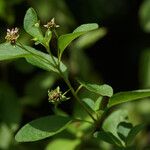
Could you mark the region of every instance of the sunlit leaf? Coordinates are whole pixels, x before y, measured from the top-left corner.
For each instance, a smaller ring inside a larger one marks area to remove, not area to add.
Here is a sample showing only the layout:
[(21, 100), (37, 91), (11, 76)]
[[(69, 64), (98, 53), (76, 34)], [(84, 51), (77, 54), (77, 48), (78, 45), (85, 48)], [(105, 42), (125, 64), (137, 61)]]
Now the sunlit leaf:
[(81, 81), (78, 82), (88, 90), (92, 92), (96, 93), (102, 96), (106, 96), (111, 97), (113, 95), (113, 91), (112, 87), (106, 84), (101, 85), (88, 83)]
[(24, 18), (24, 28), (28, 34), (29, 33), (32, 37), (33, 36), (36, 41), (41, 41), (43, 40), (43, 36), (39, 26), (40, 26), (39, 21), (37, 17), (37, 15), (34, 9), (33, 8), (29, 8), (26, 13), (25, 17)]
[(100, 105), (102, 101), (103, 97), (101, 95), (95, 102), (94, 106), (94, 110), (97, 111), (100, 109)]
[(106, 131), (110, 132), (114, 135), (119, 138), (119, 137), (117, 133), (117, 128), (120, 122), (127, 121), (127, 115), (128, 115), (127, 111), (120, 109), (122, 110), (118, 110), (112, 113), (107, 117), (103, 123), (103, 127), (104, 131)]
[(93, 110), (94, 110), (94, 101), (92, 99), (88, 98), (84, 98), (83, 101), (87, 106)]
[(83, 49), (88, 48), (91, 46), (105, 35), (106, 35), (106, 29), (104, 28), (99, 28), (99, 29), (91, 31), (82, 36), (77, 39), (74, 44), (75, 44), (75, 48)]
[(66, 35), (61, 35), (58, 39), (58, 49), (60, 50), (60, 54), (61, 56), (64, 50), (73, 40), (82, 35), (90, 31), (98, 28), (98, 24), (94, 23), (90, 23), (88, 24), (84, 24), (80, 26), (73, 31), (73, 33), (65, 34)]
[(148, 97), (150, 96), (150, 89), (146, 89), (142, 90), (138, 90), (125, 92), (120, 92), (115, 94), (110, 98), (108, 106), (110, 107), (115, 105), (120, 104), (122, 103), (131, 101), (143, 98)]
[(126, 139), (129, 133), (133, 126), (131, 123), (125, 122), (120, 122), (118, 125), (117, 129), (117, 133), (121, 140), (122, 139), (125, 143), (126, 141)]
[(0, 44), (0, 61), (5, 60), (13, 59), (18, 58), (25, 57), (31, 55), (26, 51), (21, 49), (20, 47), (16, 46), (12, 46), (11, 44), (7, 43), (2, 43), (4, 44)]
[(96, 23), (87, 23), (89, 24), (85, 24), (81, 25), (74, 30), (73, 33), (82, 32), (87, 32), (98, 28), (98, 24)]
[[(18, 58), (26, 58), (27, 61), (33, 65), (37, 66), (38, 67), (48, 71), (52, 71), (58, 73), (58, 71), (55, 66), (56, 66), (51, 57), (47, 54), (39, 51), (29, 46), (23, 45), (18, 45), (12, 46), (11, 44), (7, 43), (2, 43), (4, 44), (0, 44), (0, 60), (6, 60)], [(62, 63), (60, 63), (60, 69), (63, 73), (67, 74), (67, 70), (66, 66)], [(55, 62), (58, 63), (58, 59), (54, 57)]]
[(35, 141), (47, 138), (48, 137), (52, 136), (64, 130), (72, 121), (71, 119), (67, 117), (57, 116), (53, 115), (55, 116), (48, 116), (44, 117), (34, 120), (31, 122), (22, 127), (18, 132), (15, 137), (16, 141), (21, 142)]

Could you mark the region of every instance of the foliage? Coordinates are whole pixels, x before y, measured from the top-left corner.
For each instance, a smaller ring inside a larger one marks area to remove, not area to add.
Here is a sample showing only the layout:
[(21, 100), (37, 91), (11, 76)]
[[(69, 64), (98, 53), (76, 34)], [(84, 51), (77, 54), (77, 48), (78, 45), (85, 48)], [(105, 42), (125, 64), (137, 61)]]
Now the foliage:
[[(26, 104), (35, 105), (41, 101), (37, 99), (43, 98), (46, 93), (44, 92), (53, 85), (58, 78), (64, 81), (68, 87), (64, 93), (62, 87), (58, 90), (58, 86), (54, 91), (56, 92), (48, 92), (48, 96), (51, 97), (54, 106), (52, 115), (39, 118), (26, 124), (16, 133), (15, 138), (16, 142), (31, 142), (49, 138), (52, 136), (56, 137), (60, 135), (60, 137), (47, 145), (46, 150), (53, 149), (60, 149), (61, 146), (65, 145), (64, 148), (69, 150), (78, 148), (81, 149), (86, 139), (92, 143), (92, 139), (95, 143), (95, 148), (100, 148), (99, 143), (103, 141), (110, 144), (117, 150), (135, 148), (134, 141), (139, 132), (144, 129), (145, 125), (141, 124), (133, 125), (128, 118), (127, 112), (122, 109), (113, 111), (116, 105), (126, 102), (130, 102), (139, 99), (145, 98), (150, 96), (150, 90), (146, 89), (113, 93), (113, 88), (107, 84), (102, 84), (88, 82), (81, 79), (74, 80), (78, 86), (77, 88), (72, 85), (69, 78), (70, 72), (70, 68), (63, 61), (63, 54), (73, 42), (70, 49), (77, 48), (77, 50), (83, 49), (94, 43), (106, 33), (105, 29), (99, 27), (97, 23), (90, 23), (81, 25), (75, 29), (72, 33), (60, 35), (57, 34), (56, 23), (51, 20), (51, 26), (47, 25), (45, 31), (43, 28), (39, 20), (36, 12), (33, 8), (29, 8), (24, 18), (24, 29), (29, 34), (36, 45), (41, 45), (44, 51), (42, 51), (22, 43), (18, 39), (12, 43), (11, 39), (5, 43), (0, 44), (0, 61), (13, 60), (20, 58), (24, 58), (29, 63), (48, 72), (42, 77), (44, 89), (39, 90), (37, 94), (35, 88), (41, 85), (34, 80), (35, 86), (29, 84), (26, 89), (27, 97), (24, 97), (23, 103)], [(8, 108), (6, 109), (0, 108), (1, 113), (0, 118), (4, 124), (2, 123), (0, 127), (0, 137), (7, 138), (6, 143), (0, 143), (0, 146), (6, 150), (8, 144), (12, 142), (12, 133), (16, 131), (18, 123), (21, 117), (21, 104), (17, 102), (17, 97), (9, 85), (2, 85), (3, 89), (1, 89), (0, 97), (2, 97), (0, 101), (3, 107)], [(79, 105), (76, 111), (78, 111), (81, 107), (81, 113), (79, 117), (72, 115), (68, 115), (59, 108), (59, 104), (63, 105), (66, 100), (69, 101), (75, 100)], [(62, 101), (62, 97), (69, 93), (69, 97)], [(57, 40), (54, 47), (55, 49), (51, 46), (53, 43), (53, 39)], [(12, 108), (7, 107), (10, 97), (12, 100), (9, 106)], [(30, 89), (34, 89), (36, 93), (30, 93)], [(13, 111), (14, 115), (9, 113), (9, 109)], [(84, 97), (79, 94), (83, 91)], [(85, 115), (84, 119), (80, 116)], [(77, 37), (79, 39), (74, 42)], [(11, 115), (15, 116), (12, 119)], [(40, 79), (40, 76), (36, 77)], [(57, 103), (53, 102), (57, 100)], [(61, 134), (64, 134), (65, 138)], [(73, 138), (68, 138), (70, 136)]]

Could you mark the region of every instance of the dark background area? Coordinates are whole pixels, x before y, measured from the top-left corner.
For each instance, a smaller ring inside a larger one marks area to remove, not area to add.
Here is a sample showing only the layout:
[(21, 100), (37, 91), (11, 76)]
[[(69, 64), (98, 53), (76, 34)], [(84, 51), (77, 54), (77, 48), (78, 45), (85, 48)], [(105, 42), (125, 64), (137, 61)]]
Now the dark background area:
[(89, 56), (98, 72), (102, 74), (104, 81), (108, 83), (114, 87), (115, 91), (119, 91), (136, 89), (140, 87), (139, 82), (139, 61), (141, 52), (145, 47), (149, 46), (149, 42), (150, 36), (149, 34), (144, 33), (140, 26), (139, 19), (139, 8), (142, 2), (143, 1), (137, 0), (132, 0), (134, 1), (126, 0), (121, 1), (117, 0), (96, 0), (91, 2), (90, 0), (84, 1), (85, 0), (68, 1), (68, 5), (69, 3), (70, 8), (79, 24), (86, 22), (98, 22), (100, 26), (104, 26), (108, 29), (108, 33), (103, 39), (96, 43), (94, 47), (88, 51)]

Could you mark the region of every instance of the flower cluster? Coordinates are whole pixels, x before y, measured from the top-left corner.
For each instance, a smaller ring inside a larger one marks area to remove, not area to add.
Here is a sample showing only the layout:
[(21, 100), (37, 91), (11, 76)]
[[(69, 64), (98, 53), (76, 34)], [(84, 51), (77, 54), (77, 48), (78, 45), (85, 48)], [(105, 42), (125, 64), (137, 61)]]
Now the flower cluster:
[(7, 36), (6, 34), (5, 39), (13, 45), (17, 43), (16, 42), (19, 36), (19, 32), (18, 34), (19, 29), (16, 27), (15, 28), (9, 29), (7, 29)]
[(60, 26), (55, 23), (55, 18), (53, 18), (45, 25), (43, 26), (46, 27), (48, 29), (54, 29), (60, 27)]
[(64, 94), (62, 94), (61, 90), (60, 92), (60, 87), (59, 86), (54, 90), (50, 90), (52, 91), (48, 90), (48, 98), (49, 102), (54, 103), (52, 104), (57, 104), (68, 99)]

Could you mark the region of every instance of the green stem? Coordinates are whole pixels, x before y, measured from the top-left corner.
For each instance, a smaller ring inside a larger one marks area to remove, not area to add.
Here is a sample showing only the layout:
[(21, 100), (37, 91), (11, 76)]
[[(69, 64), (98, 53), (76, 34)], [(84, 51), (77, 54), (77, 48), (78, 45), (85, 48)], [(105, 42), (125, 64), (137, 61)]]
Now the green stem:
[[(60, 59), (58, 59), (58, 65), (54, 58), (50, 50), (50, 48), (51, 47), (47, 46), (45, 47), (48, 52), (50, 55), (53, 61), (56, 66), (56, 67), (58, 70), (61, 76), (64, 80), (68, 86), (71, 91), (72, 94), (78, 102), (87, 113), (93, 120), (95, 123), (96, 121), (96, 120), (88, 109), (80, 99), (77, 95), (76, 91), (77, 93), (77, 91), (74, 90), (69, 80), (67, 80), (69, 79), (65, 77), (60, 68)], [(57, 38), (58, 38), (58, 36), (56, 30), (53, 30)]]
[(83, 86), (84, 85), (80, 85), (75, 92), (77, 94)]
[[(50, 48), (51, 47), (47, 46), (46, 49), (50, 56), (56, 66), (57, 67), (58, 65), (53, 56), (50, 50)], [(59, 68), (57, 68), (57, 69), (58, 69)]]
[(70, 81), (62, 75), (63, 78), (66, 83), (70, 89), (72, 93), (72, 94), (76, 99), (78, 102), (87, 113), (93, 120), (95, 123), (96, 121), (96, 120), (88, 109), (80, 99), (77, 95), (70, 83)]
[(54, 30), (53, 28), (53, 31), (57, 39), (58, 39), (59, 36), (58, 35), (55, 28)]

